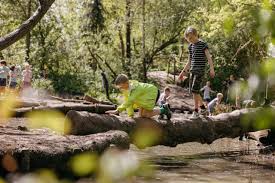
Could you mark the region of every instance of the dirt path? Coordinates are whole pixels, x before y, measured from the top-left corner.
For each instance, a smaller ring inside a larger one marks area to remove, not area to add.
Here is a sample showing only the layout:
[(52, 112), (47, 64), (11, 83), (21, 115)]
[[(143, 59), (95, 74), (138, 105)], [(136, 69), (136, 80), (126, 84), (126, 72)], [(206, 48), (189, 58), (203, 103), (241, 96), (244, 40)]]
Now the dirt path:
[(174, 75), (169, 74), (168, 76), (166, 71), (157, 71), (153, 72), (149, 72), (147, 76), (157, 82), (160, 86), (161, 93), (165, 87), (168, 86), (171, 90), (171, 97), (172, 95), (170, 102), (171, 107), (174, 108), (180, 109), (184, 106), (188, 106), (188, 107), (192, 108), (193, 104), (193, 102), (192, 95), (189, 94), (189, 90), (188, 88), (184, 88), (180, 86), (178, 86), (174, 84), (169, 84), (174, 82), (173, 81)]

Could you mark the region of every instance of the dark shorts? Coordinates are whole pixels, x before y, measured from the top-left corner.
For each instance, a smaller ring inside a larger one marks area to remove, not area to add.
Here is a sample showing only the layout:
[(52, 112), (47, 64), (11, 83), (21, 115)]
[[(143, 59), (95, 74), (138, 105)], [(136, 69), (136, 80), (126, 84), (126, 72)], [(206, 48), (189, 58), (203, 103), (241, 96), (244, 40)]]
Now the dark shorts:
[(191, 73), (190, 75), (190, 79), (189, 84), (190, 94), (191, 92), (193, 93), (200, 94), (200, 90), (202, 86), (202, 82), (204, 75), (205, 74), (195, 74)]
[(16, 89), (17, 83), (15, 82), (11, 82), (9, 86), (9, 87), (14, 89), (15, 87)]
[(0, 86), (6, 86), (7, 84), (7, 79), (5, 78), (0, 78)]

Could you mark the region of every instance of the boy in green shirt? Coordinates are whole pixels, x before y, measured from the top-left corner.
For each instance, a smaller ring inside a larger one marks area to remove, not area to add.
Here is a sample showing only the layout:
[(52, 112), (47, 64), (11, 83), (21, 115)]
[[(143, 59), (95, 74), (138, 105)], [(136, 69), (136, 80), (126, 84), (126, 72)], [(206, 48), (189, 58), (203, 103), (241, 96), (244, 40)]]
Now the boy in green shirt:
[(134, 107), (137, 107), (139, 110), (139, 116), (148, 118), (152, 117), (156, 115), (161, 115), (165, 114), (166, 115), (168, 120), (170, 120), (171, 116), (171, 112), (168, 107), (169, 106), (164, 106), (160, 108), (154, 108), (157, 101), (158, 101), (159, 95), (159, 91), (157, 87), (151, 84), (143, 83), (133, 80), (129, 80), (127, 76), (123, 74), (119, 74), (115, 81), (115, 85), (119, 88), (122, 93), (124, 97), (124, 103), (121, 105), (115, 110), (106, 111), (106, 113), (111, 114), (117, 114), (122, 111), (126, 110), (128, 114), (128, 116), (133, 117), (134, 115)]

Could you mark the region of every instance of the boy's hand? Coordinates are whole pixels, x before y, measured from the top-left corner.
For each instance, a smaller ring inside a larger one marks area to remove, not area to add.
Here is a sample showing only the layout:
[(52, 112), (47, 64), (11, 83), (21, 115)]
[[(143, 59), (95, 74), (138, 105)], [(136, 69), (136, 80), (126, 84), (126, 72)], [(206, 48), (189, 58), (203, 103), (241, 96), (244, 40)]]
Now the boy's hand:
[(215, 74), (215, 73), (214, 69), (211, 69), (210, 72), (210, 77), (213, 78), (214, 78)]
[(186, 73), (187, 72), (181, 72), (178, 77), (179, 82), (180, 81), (183, 81), (187, 78)]
[(105, 113), (110, 114), (114, 114), (115, 115), (119, 114), (119, 111), (117, 110), (108, 110), (110, 111), (105, 111)]

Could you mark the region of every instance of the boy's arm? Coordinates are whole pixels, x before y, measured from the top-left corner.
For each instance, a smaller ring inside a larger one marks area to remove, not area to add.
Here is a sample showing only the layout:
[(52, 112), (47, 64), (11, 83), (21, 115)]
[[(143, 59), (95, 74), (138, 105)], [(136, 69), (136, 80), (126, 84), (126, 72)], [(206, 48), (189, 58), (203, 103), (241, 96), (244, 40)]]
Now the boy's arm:
[(134, 113), (132, 112), (134, 112), (132, 107), (134, 103), (134, 102), (138, 96), (142, 94), (142, 90), (137, 89), (133, 91), (132, 92), (129, 97), (128, 100), (127, 100), (121, 105), (116, 109), (120, 112), (121, 112), (127, 109), (128, 114), (129, 116), (133, 116)]
[(185, 66), (181, 72), (179, 76), (179, 79), (182, 79), (184, 75), (185, 77), (187, 74), (188, 69), (189, 70), (191, 62), (190, 60), (190, 56), (188, 54), (188, 61)]
[(205, 86), (199, 90), (202, 92), (204, 89), (205, 91)]
[(208, 60), (208, 61), (210, 68), (210, 76), (213, 78), (215, 75), (214, 67), (211, 55), (210, 54), (208, 49), (205, 49), (205, 54)]

